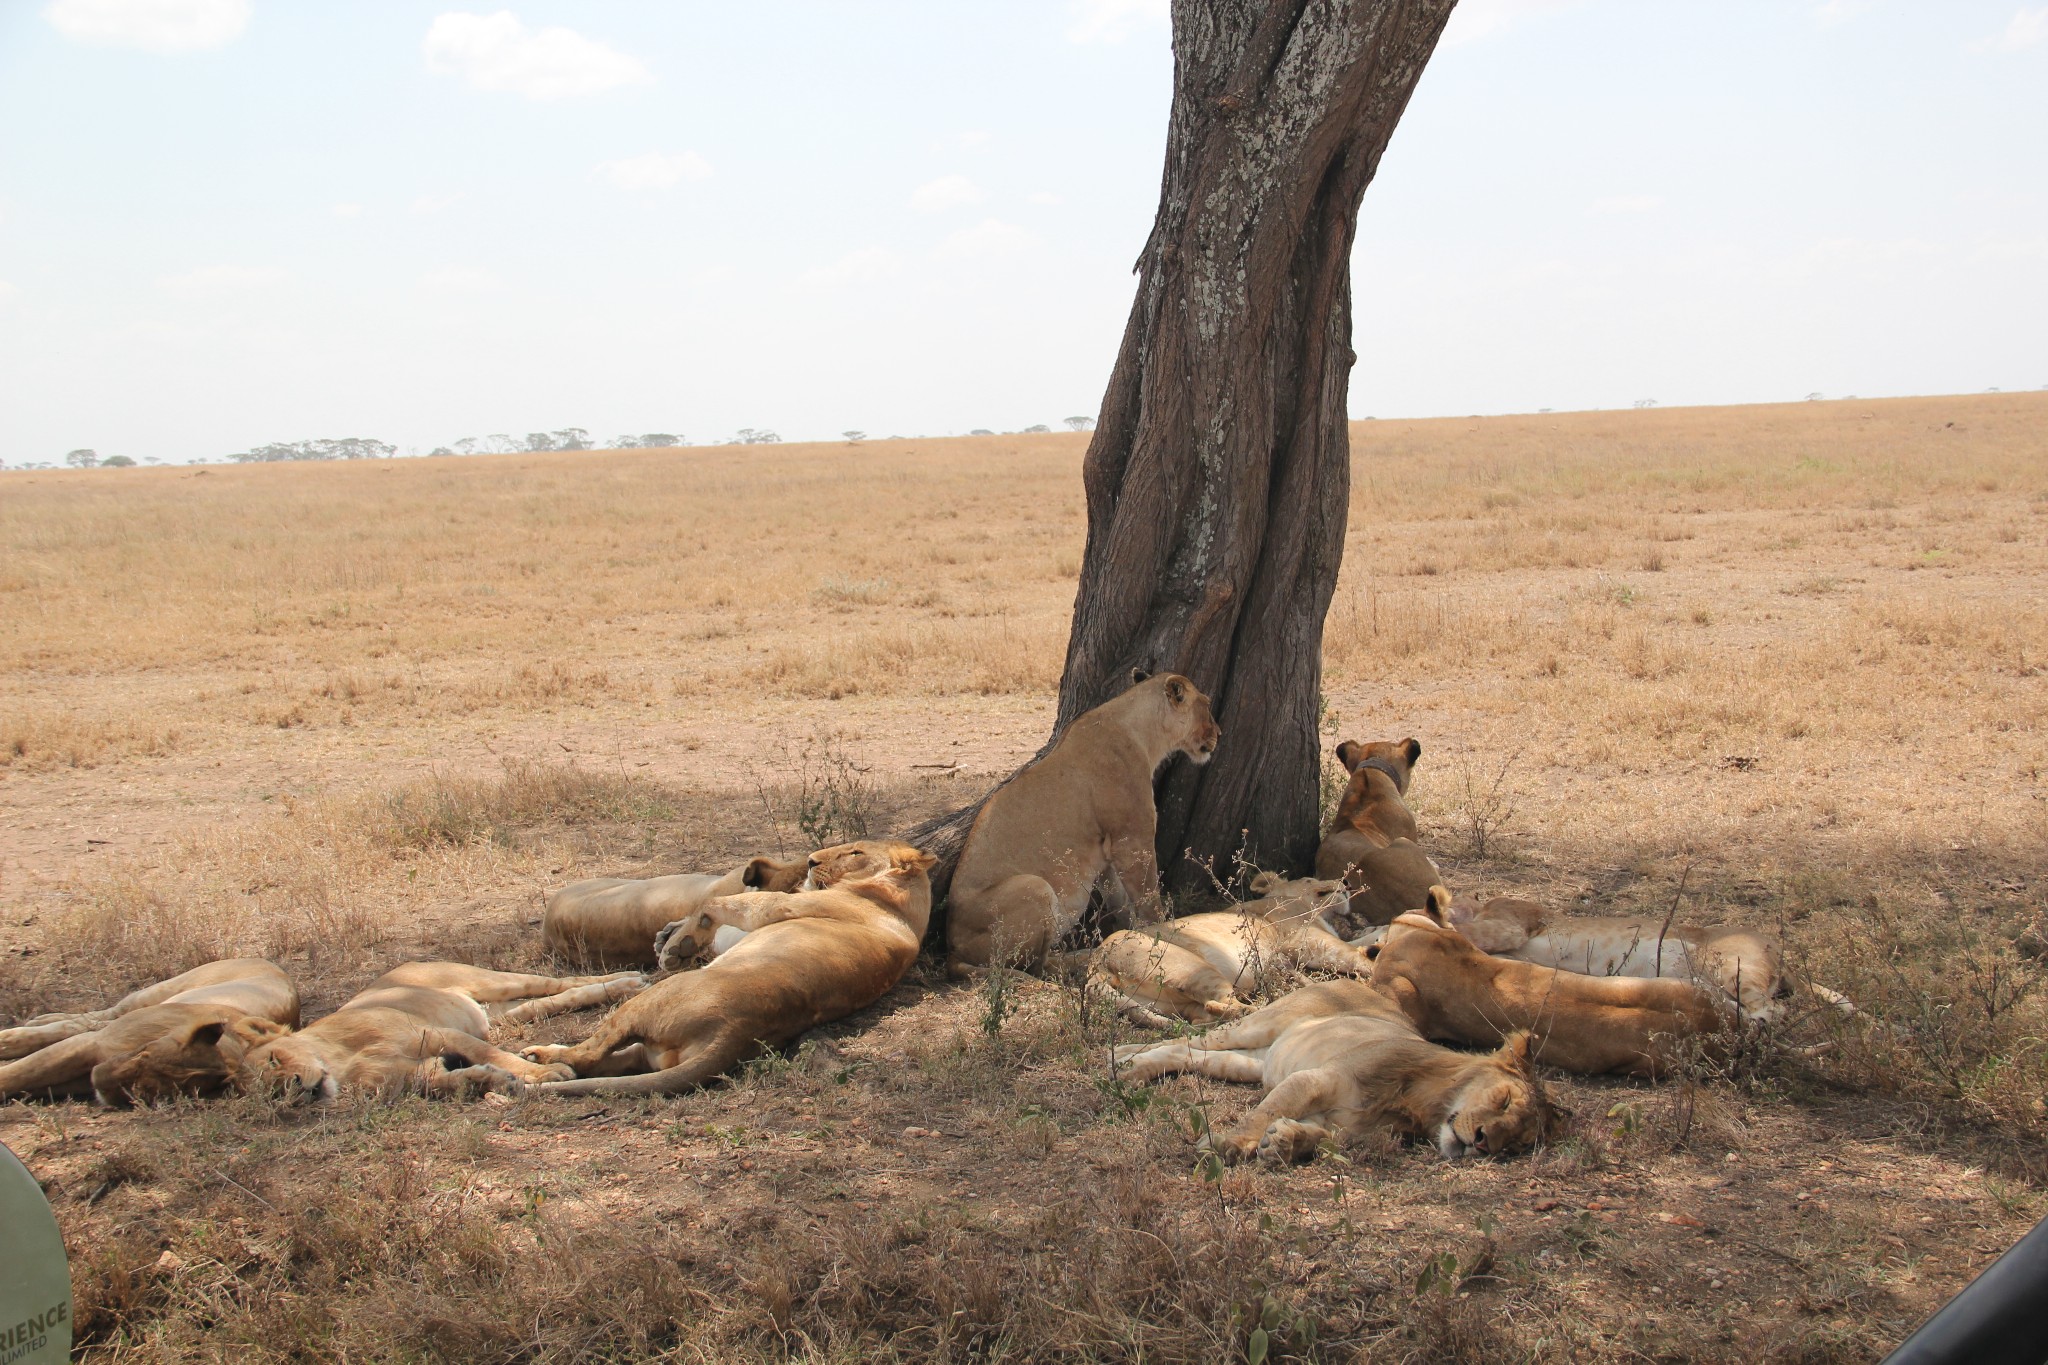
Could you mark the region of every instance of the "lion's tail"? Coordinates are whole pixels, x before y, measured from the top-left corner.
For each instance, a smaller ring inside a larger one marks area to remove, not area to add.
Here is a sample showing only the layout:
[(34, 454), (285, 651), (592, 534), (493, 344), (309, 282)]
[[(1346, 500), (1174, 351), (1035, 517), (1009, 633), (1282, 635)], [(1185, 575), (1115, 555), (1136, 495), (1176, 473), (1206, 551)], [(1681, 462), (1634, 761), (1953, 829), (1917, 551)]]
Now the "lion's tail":
[(537, 1088), (540, 1092), (557, 1095), (631, 1094), (650, 1095), (676, 1094), (698, 1087), (727, 1070), (754, 1050), (754, 1045), (734, 1042), (721, 1036), (704, 1041), (690, 1051), (675, 1065), (660, 1071), (623, 1076), (595, 1077), (542, 1083)]

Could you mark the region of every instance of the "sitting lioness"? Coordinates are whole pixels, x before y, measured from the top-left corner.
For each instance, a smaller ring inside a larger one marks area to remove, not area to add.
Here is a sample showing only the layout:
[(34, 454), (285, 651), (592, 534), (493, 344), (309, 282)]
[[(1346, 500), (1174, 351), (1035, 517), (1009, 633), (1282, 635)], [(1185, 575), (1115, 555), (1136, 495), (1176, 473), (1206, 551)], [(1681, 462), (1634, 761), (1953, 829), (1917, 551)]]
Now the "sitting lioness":
[(808, 869), (804, 859), (782, 862), (758, 856), (725, 874), (679, 874), (648, 879), (595, 878), (575, 882), (549, 894), (542, 924), (544, 941), (550, 949), (576, 962), (598, 967), (645, 966), (654, 963), (654, 937), (667, 925), (683, 918), (712, 898), (750, 890), (791, 891), (801, 883)]
[(1134, 1083), (1179, 1070), (1266, 1087), (1266, 1096), (1235, 1130), (1214, 1141), (1223, 1160), (1235, 1163), (1256, 1155), (1263, 1163), (1284, 1164), (1312, 1159), (1323, 1141), (1350, 1142), (1380, 1125), (1432, 1141), (1444, 1156), (1499, 1155), (1532, 1146), (1546, 1134), (1550, 1113), (1547, 1095), (1531, 1071), (1528, 1036), (1519, 1032), (1491, 1055), (1461, 1054), (1425, 1041), (1402, 1012), (1365, 981), (1319, 983), (1298, 990), (1243, 1018), (1190, 1040), (1120, 1046), (1114, 1055)]
[(1236, 995), (1264, 967), (1287, 966), (1360, 976), (1369, 975), (1373, 965), (1362, 948), (1343, 941), (1335, 924), (1349, 901), (1344, 883), (1333, 880), (1288, 880), (1266, 871), (1253, 879), (1250, 888), (1262, 898), (1225, 911), (1192, 915), (1110, 935), (1093, 953), (1089, 977), (1114, 993), (1119, 1008), (1139, 1021), (1166, 1027), (1172, 1017), (1197, 1023), (1234, 1018), (1251, 1008)]
[(1049, 948), (1079, 921), (1105, 868), (1114, 871), (1138, 925), (1164, 918), (1155, 853), (1154, 773), (1176, 751), (1201, 764), (1213, 754), (1220, 736), (1208, 698), (1179, 674), (1133, 673), (1133, 687), (1076, 719), (1048, 753), (994, 793), (976, 816), (959, 859), (948, 894), (950, 964), (956, 976), (997, 963), (1036, 971)]
[(749, 1056), (869, 1005), (893, 988), (917, 957), (931, 909), (930, 855), (898, 842), (864, 841), (811, 854), (811, 875), (824, 889), (787, 893), (750, 893), (714, 900), (665, 936), (664, 959), (679, 962), (707, 943), (720, 925), (743, 929), (747, 936), (707, 967), (669, 976), (611, 1015), (589, 1039), (572, 1046), (537, 1046), (524, 1050), (531, 1062), (570, 1069), (581, 1078), (544, 1085), (543, 1092), (559, 1094), (619, 1093), (668, 1094), (702, 1084)]
[(1315, 868), (1318, 877), (1341, 878), (1353, 889), (1352, 914), (1372, 925), (1386, 925), (1402, 912), (1425, 905), (1429, 887), (1441, 880), (1441, 873), (1416, 843), (1417, 825), (1403, 799), (1421, 751), (1420, 743), (1412, 738), (1402, 741), (1342, 742), (1334, 752), (1352, 777), (1317, 852)]
[(392, 969), (335, 1011), (301, 1030), (248, 1018), (230, 1026), (243, 1048), (234, 1077), (243, 1088), (279, 1091), (294, 1099), (331, 1099), (344, 1088), (362, 1088), (384, 1095), (408, 1092), (437, 1096), (467, 1094), (479, 1089), (516, 1094), (528, 1083), (564, 1077), (567, 1069), (538, 1066), (486, 1041), (491, 1022), (525, 1022), (632, 996), (646, 985), (640, 973), (558, 978), (496, 971), (453, 962), (413, 962)]
[(1399, 915), (1379, 944), (1367, 950), (1374, 958), (1372, 982), (1390, 995), (1426, 1037), (1486, 1045), (1497, 1043), (1511, 1031), (1527, 1030), (1535, 1035), (1535, 1057), (1545, 1063), (1585, 1074), (1617, 1072), (1655, 1077), (1666, 1068), (1680, 1039), (1717, 1032), (1725, 1022), (1713, 996), (1687, 981), (1593, 976), (1486, 954), (1446, 922), (1451, 895), (1440, 885), (1430, 889), (1428, 908)]
[(38, 1016), (20, 1027), (0, 1031), (0, 1058), (17, 1059), (0, 1066), (0, 1098), (31, 1094), (62, 1096), (93, 1094), (103, 1105), (128, 1100), (147, 1102), (177, 1094), (210, 1095), (226, 1087), (232, 1063), (223, 1052), (223, 1032), (239, 1020), (252, 1019), (287, 1028), (298, 1023), (300, 1001), (288, 976), (274, 964), (260, 959), (233, 959), (210, 963), (134, 993), (99, 1011)]
[(1522, 899), (1501, 897), (1476, 906), (1454, 899), (1447, 916), (1450, 924), (1486, 953), (1590, 975), (1680, 979), (1713, 985), (1735, 1003), (1744, 1022), (1769, 1023), (1781, 1016), (1792, 993), (1775, 940), (1752, 929), (1667, 923), (1655, 917), (1550, 917), (1540, 904)]

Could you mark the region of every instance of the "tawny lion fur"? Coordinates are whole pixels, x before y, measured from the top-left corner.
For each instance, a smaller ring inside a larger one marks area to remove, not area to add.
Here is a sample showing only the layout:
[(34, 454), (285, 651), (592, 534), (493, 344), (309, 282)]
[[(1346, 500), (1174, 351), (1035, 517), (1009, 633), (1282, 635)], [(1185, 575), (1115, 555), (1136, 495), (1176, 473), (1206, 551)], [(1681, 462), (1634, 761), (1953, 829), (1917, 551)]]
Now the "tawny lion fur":
[(648, 879), (595, 878), (575, 882), (550, 893), (542, 925), (545, 946), (571, 960), (592, 967), (650, 966), (655, 962), (654, 939), (664, 927), (691, 914), (712, 898), (753, 890), (793, 891), (807, 873), (805, 860), (782, 862), (759, 856), (725, 874), (678, 874)]
[(1792, 992), (1777, 943), (1771, 936), (1747, 928), (1669, 923), (1655, 917), (1552, 917), (1536, 902), (1502, 896), (1477, 906), (1453, 900), (1447, 921), (1486, 953), (1590, 975), (1678, 979), (1715, 987), (1737, 1006), (1744, 1022), (1769, 1023), (1780, 1017)]
[(14, 1059), (0, 1065), (0, 1099), (20, 1095), (72, 1096), (90, 1094), (106, 1105), (132, 1099), (147, 1102), (177, 1094), (209, 1096), (228, 1085), (236, 1045), (223, 1034), (244, 1018), (286, 1028), (298, 1023), (301, 1002), (291, 981), (277, 965), (256, 958), (215, 961), (133, 993), (102, 1010), (70, 1014), (46, 1014), (0, 1033), (0, 1058)]
[(1095, 951), (1089, 968), (1090, 980), (1114, 994), (1121, 1009), (1141, 1021), (1165, 1027), (1174, 1018), (1197, 1023), (1239, 1017), (1250, 1008), (1236, 993), (1267, 969), (1289, 967), (1360, 976), (1369, 975), (1372, 964), (1362, 948), (1343, 941), (1335, 926), (1348, 907), (1348, 893), (1341, 880), (1287, 879), (1268, 872), (1259, 874), (1250, 885), (1261, 898), (1226, 911), (1196, 914), (1110, 935)]
[(1431, 1140), (1446, 1157), (1507, 1153), (1535, 1145), (1547, 1130), (1550, 1111), (1546, 1093), (1531, 1071), (1528, 1035), (1518, 1033), (1490, 1055), (1461, 1054), (1426, 1041), (1399, 1009), (1365, 981), (1343, 981), (1306, 986), (1253, 1013), (1192, 1040), (1120, 1046), (1114, 1053), (1133, 1083), (1178, 1071), (1266, 1087), (1265, 1099), (1232, 1131), (1213, 1139), (1214, 1148), (1227, 1163), (1255, 1157), (1275, 1166), (1311, 1159), (1325, 1141), (1347, 1144), (1380, 1127)]
[(1318, 849), (1315, 865), (1316, 876), (1343, 879), (1353, 890), (1351, 908), (1354, 916), (1371, 925), (1386, 925), (1399, 913), (1425, 905), (1429, 887), (1441, 880), (1441, 874), (1416, 841), (1418, 827), (1404, 799), (1422, 748), (1413, 738), (1400, 741), (1342, 742), (1335, 754), (1352, 777)]
[(561, 978), (502, 972), (451, 962), (414, 962), (390, 970), (334, 1012), (295, 1032), (281, 1025), (246, 1018), (230, 1027), (243, 1049), (236, 1066), (236, 1081), (245, 1088), (277, 1091), (296, 1099), (332, 1098), (343, 1089), (365, 1089), (380, 1094), (466, 1095), (481, 1090), (516, 1093), (531, 1083), (565, 1077), (567, 1070), (537, 1065), (487, 1041), (491, 1022), (525, 1022), (630, 997), (643, 988), (646, 979), (636, 972)]
[(1220, 735), (1208, 698), (1179, 674), (1134, 674), (1134, 686), (1076, 719), (1045, 756), (1024, 769), (986, 801), (969, 831), (947, 898), (950, 962), (957, 974), (998, 963), (1036, 971), (1051, 946), (1080, 920), (1104, 871), (1112, 871), (1136, 924), (1152, 924), (1165, 917), (1154, 847), (1157, 822), (1152, 779), (1162, 763), (1178, 751), (1200, 764), (1212, 756)]
[(1451, 895), (1441, 886), (1431, 889), (1428, 909), (1401, 914), (1374, 949), (1373, 982), (1390, 995), (1426, 1037), (1486, 1045), (1525, 1029), (1535, 1036), (1535, 1057), (1543, 1063), (1586, 1074), (1613, 1072), (1651, 1076), (1663, 1073), (1683, 1039), (1716, 1033), (1725, 1022), (1713, 996), (1687, 981), (1594, 976), (1488, 955), (1445, 922)]
[(696, 915), (665, 932), (664, 961), (684, 961), (722, 925), (742, 929), (747, 936), (708, 966), (666, 977), (610, 1016), (586, 1041), (570, 1046), (537, 1046), (525, 1050), (532, 1061), (572, 1069), (579, 1078), (545, 1085), (547, 1093), (674, 1093), (703, 1083), (765, 1047), (778, 1046), (817, 1026), (859, 1010), (890, 991), (915, 960), (931, 913), (930, 855), (903, 844), (864, 840), (812, 853), (807, 881), (821, 889), (787, 893), (750, 893), (709, 901)]

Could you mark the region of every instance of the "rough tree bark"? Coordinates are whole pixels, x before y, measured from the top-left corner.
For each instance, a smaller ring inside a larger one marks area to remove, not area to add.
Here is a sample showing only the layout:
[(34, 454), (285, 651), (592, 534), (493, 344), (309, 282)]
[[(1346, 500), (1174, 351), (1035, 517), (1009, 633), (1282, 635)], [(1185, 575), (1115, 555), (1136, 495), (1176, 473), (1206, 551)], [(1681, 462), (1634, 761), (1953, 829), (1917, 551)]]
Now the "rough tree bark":
[[(1174, 0), (1174, 89), (1160, 207), (1137, 266), (1138, 293), (1084, 465), (1089, 527), (1054, 733), (1122, 689), (1132, 666), (1185, 673), (1213, 698), (1224, 741), (1206, 768), (1172, 762), (1160, 781), (1159, 862), (1169, 892), (1208, 886), (1204, 863), (1227, 875), (1237, 854), (1268, 867), (1305, 868), (1316, 849), (1321, 641), (1342, 554), (1349, 495), (1348, 378), (1353, 363), (1349, 260), (1362, 196), (1456, 0)], [(971, 807), (912, 834), (951, 863), (974, 811)]]

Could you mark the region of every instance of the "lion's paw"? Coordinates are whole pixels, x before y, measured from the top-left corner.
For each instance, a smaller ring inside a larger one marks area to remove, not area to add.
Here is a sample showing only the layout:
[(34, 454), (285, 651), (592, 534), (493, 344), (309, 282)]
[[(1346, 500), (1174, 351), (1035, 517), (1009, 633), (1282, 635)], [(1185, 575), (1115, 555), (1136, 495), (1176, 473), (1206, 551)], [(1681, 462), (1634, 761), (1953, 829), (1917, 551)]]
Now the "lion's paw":
[(1251, 1135), (1237, 1134), (1213, 1140), (1211, 1148), (1226, 1164), (1237, 1165), (1253, 1159), (1259, 1148), (1258, 1138)]
[(702, 923), (702, 916), (693, 916), (687, 919), (672, 922), (657, 933), (653, 945), (658, 967), (665, 972), (679, 970), (701, 955), (706, 945), (700, 941), (697, 932)]
[(1280, 1166), (1304, 1163), (1313, 1160), (1320, 1146), (1329, 1136), (1328, 1131), (1320, 1126), (1290, 1119), (1280, 1119), (1271, 1124), (1257, 1143), (1257, 1155), (1262, 1164)]
[(519, 1055), (526, 1061), (545, 1066), (557, 1063), (562, 1055), (566, 1054), (570, 1049), (565, 1045), (536, 1044), (521, 1049)]

